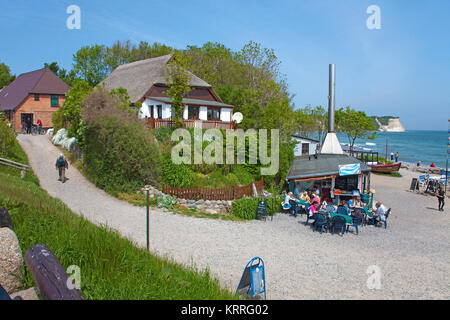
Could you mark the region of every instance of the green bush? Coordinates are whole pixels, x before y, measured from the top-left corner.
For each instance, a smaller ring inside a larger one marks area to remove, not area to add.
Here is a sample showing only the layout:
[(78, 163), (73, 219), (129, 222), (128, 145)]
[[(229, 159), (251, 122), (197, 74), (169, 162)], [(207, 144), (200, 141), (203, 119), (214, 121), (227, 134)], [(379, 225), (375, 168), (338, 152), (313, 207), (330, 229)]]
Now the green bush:
[(230, 173), (226, 175), (227, 185), (230, 186), (238, 186), (240, 182), (239, 181), (238, 177), (234, 174), (232, 173)]
[(169, 155), (165, 155), (163, 158), (162, 171), (161, 169), (162, 178), (162, 182), (168, 185), (181, 188), (185, 188), (193, 186), (197, 180), (196, 174), (190, 169), (188, 165), (184, 164), (174, 164), (171, 159)]
[(158, 207), (160, 208), (173, 209), (175, 204), (177, 203), (177, 198), (173, 196), (167, 195), (165, 195), (161, 197), (158, 197), (156, 202)]
[(10, 152), (14, 145), (16, 140), (16, 136), (14, 130), (10, 128), (7, 124), (7, 121), (0, 114), (0, 155), (5, 156), (7, 156)]
[(258, 199), (256, 198), (249, 198), (245, 197), (240, 199), (233, 201), (232, 206), (232, 214), (236, 216), (237, 217), (247, 220), (252, 220), (256, 218), (257, 213)]
[(243, 185), (247, 185), (254, 181), (254, 179), (253, 175), (248, 172), (243, 166), (236, 166), (233, 170), (233, 172), (232, 172), (238, 179), (240, 184)]
[[(249, 197), (246, 197), (233, 201), (232, 206), (232, 214), (237, 217), (247, 220), (251, 220), (256, 218), (257, 214), (258, 201), (263, 199)], [(281, 203), (284, 199), (280, 196), (275, 197), (266, 199), (267, 205), (266, 215), (269, 216), (275, 215), (277, 213), (282, 212), (282, 208)], [(273, 202), (273, 211), (272, 208), (272, 200)]]

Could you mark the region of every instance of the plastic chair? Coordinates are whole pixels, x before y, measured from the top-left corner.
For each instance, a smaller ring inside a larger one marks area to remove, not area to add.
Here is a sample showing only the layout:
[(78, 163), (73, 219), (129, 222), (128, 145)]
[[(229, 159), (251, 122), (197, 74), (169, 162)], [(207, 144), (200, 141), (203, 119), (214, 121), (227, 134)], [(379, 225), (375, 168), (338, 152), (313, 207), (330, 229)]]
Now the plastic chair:
[(386, 213), (385, 216), (385, 220), (381, 222), (384, 222), (384, 226), (386, 230), (387, 227), (387, 221), (389, 216), (391, 212), (391, 208), (389, 208)]
[(354, 227), (357, 235), (359, 234), (358, 227), (363, 225), (363, 220), (362, 216), (358, 217), (353, 217), (352, 220), (353, 224), (351, 225), (347, 225), (346, 231), (348, 234), (349, 228), (350, 227)]
[(318, 230), (316, 229), (320, 228), (320, 234), (322, 234), (324, 227), (328, 227), (327, 217), (325, 215), (321, 214), (317, 214), (316, 216), (315, 214), (315, 221), (313, 225), (314, 226), (313, 231)]
[(343, 235), (345, 231), (346, 227), (346, 222), (345, 218), (339, 216), (335, 216), (334, 218), (333, 216), (331, 223), (331, 227), (330, 232), (333, 233), (336, 228), (341, 231), (341, 235)]

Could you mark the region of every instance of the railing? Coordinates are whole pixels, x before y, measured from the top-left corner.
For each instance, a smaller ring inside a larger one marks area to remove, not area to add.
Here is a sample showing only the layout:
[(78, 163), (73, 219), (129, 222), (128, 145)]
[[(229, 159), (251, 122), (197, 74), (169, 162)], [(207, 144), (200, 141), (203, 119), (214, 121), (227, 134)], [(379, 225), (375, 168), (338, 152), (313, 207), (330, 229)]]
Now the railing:
[(0, 164), (15, 168), (21, 170), (21, 177), (22, 179), (25, 175), (26, 171), (30, 169), (31, 167), (27, 165), (15, 162), (7, 159), (1, 158), (0, 159)]
[(358, 151), (352, 150), (354, 151), (346, 151), (350, 156), (354, 157), (359, 160), (365, 163), (371, 162), (375, 162), (378, 163), (378, 152), (366, 151)]
[[(213, 120), (196, 120), (191, 119), (187, 120), (183, 120), (183, 126), (187, 128), (193, 128), (195, 127), (207, 129), (211, 129), (215, 128), (220, 129), (236, 129), (237, 127), (236, 122), (228, 122)], [(147, 118), (147, 124), (148, 128), (153, 129), (157, 129), (163, 127), (174, 127), (174, 121), (171, 119), (159, 119)]]
[(180, 188), (169, 186), (163, 184), (162, 188), (162, 192), (182, 199), (199, 200), (201, 199), (206, 200), (230, 200), (239, 199), (245, 196), (253, 196), (253, 185), (254, 185), (258, 193), (262, 193), (264, 186), (264, 181), (262, 177), (259, 181), (256, 181), (246, 186), (233, 186), (221, 188), (194, 187), (188, 188)]

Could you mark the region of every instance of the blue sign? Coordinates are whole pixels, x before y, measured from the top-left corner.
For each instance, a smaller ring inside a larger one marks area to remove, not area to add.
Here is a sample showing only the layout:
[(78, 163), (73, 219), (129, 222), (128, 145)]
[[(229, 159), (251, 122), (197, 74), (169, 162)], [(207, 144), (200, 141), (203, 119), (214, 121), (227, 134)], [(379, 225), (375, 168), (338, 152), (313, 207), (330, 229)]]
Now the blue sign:
[(360, 164), (361, 163), (359, 163), (355, 164), (341, 165), (339, 167), (339, 174), (340, 176), (353, 175), (357, 175), (361, 173)]

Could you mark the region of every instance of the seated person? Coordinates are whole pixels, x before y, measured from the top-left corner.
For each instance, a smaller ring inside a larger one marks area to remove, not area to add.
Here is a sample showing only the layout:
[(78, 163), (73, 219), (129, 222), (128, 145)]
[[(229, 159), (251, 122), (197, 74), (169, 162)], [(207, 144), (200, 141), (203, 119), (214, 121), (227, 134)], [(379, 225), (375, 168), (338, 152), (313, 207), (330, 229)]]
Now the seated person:
[(350, 211), (354, 209), (355, 207), (356, 197), (354, 196), (353, 195), (352, 199), (351, 199), (347, 202), (347, 206)]
[(286, 194), (284, 201), (284, 205), (286, 205), (290, 204), (290, 200), (294, 200), (295, 202), (295, 198), (293, 196), (292, 192), (290, 192)]
[(314, 214), (318, 212), (318, 208), (319, 206), (318, 202), (316, 202), (314, 201), (309, 208), (308, 213), (308, 217), (311, 218), (315, 215)]
[(299, 199), (300, 193), (297, 187), (295, 187), (294, 192), (294, 197), (298, 199)]
[(355, 203), (355, 207), (359, 208), (363, 208), (365, 204), (362, 201), (360, 196), (357, 196), (354, 205)]
[(375, 211), (373, 214), (373, 218), (378, 222), (387, 220), (386, 219), (385, 216), (386, 212), (386, 208), (383, 204), (382, 201), (377, 201), (375, 205), (376, 210)]
[(340, 204), (337, 209), (337, 213), (346, 215), (350, 215), (350, 210), (348, 209), (346, 201), (342, 200)]
[(311, 204), (315, 202), (317, 202), (319, 206), (321, 204), (320, 197), (315, 193), (312, 194), (312, 199), (310, 200)]

